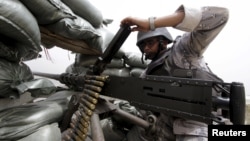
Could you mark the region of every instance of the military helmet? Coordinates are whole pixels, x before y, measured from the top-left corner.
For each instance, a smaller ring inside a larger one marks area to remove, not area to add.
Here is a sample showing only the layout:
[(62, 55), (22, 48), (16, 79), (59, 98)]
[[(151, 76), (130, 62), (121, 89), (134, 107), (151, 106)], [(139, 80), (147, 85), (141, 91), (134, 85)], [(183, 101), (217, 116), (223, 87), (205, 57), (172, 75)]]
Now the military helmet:
[(173, 38), (172, 37), (166, 28), (167, 27), (163, 27), (159, 28), (154, 29), (156, 30), (145, 32), (139, 31), (137, 35), (137, 42), (136, 44), (138, 47), (141, 42), (142, 41), (148, 38), (152, 37), (161, 36), (165, 37), (168, 41), (168, 43), (172, 43), (173, 42)]

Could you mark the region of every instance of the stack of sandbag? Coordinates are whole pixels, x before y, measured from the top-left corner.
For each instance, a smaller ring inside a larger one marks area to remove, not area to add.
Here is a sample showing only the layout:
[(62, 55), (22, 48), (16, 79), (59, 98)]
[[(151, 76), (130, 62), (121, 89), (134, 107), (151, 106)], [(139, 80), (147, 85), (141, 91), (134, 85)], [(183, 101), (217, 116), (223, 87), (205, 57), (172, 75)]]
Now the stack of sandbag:
[(0, 25), (1, 29), (0, 34), (1, 39), (0, 44), (1, 51), (0, 56), (13, 61), (18, 60), (24, 61), (33, 59), (38, 57), (42, 49), (40, 45), (49, 48), (56, 46), (62, 48), (75, 52), (85, 54), (101, 54), (105, 49), (113, 37), (115, 35), (104, 26), (110, 24), (112, 20), (103, 18), (102, 13), (91, 3), (87, 0), (76, 0), (72, 1), (64, 0), (2, 0), (0, 3), (1, 8), (0, 11)]
[[(120, 52), (116, 54), (109, 64), (108, 63), (102, 74), (107, 75), (117, 76), (128, 77), (139, 77), (146, 67), (150, 62), (145, 60), (143, 60), (144, 62), (144, 64), (142, 63), (141, 58), (141, 54), (136, 52), (128, 52), (124, 51), (122, 56), (122, 50), (120, 50)], [(67, 67), (66, 71), (67, 73), (82, 74), (84, 75), (95, 63), (97, 59), (100, 56), (96, 55), (86, 55), (78, 53), (77, 53), (75, 57), (75, 62)]]
[(0, 58), (3, 58), (13, 62), (17, 62), (29, 60), (36, 58), (39, 56), (39, 52), (43, 50), (40, 46), (40, 33), (38, 25), (35, 18), (32, 14), (20, 1), (16, 0), (1, 0), (0, 3), (0, 50), (1, 50), (0, 54)]
[(125, 61), (125, 62), (130, 68), (130, 76), (137, 77), (139, 77), (141, 74), (145, 69), (150, 62), (149, 60), (148, 60), (143, 59), (142, 61), (142, 54), (137, 52), (125, 52), (125, 55), (123, 57)]
[(7, 97), (19, 97), (19, 96), (16, 89), (13, 88), (24, 82), (26, 82), (31, 80), (34, 78), (31, 71), (28, 66), (23, 63), (16, 63), (8, 61), (4, 59), (0, 59), (0, 98)]
[[(0, 47), (1, 50), (0, 55), (0, 65), (1, 69), (0, 76), (0, 87), (1, 89), (0, 98), (13, 97), (18, 97), (29, 89), (36, 96), (41, 89), (40, 93), (50, 93), (54, 91), (55, 86), (50, 82), (45, 79), (44, 81), (30, 82), (35, 80), (29, 67), (23, 62), (37, 58), (42, 50), (41, 45), (44, 43), (41, 38), (41, 27), (49, 31), (53, 36), (51, 37), (52, 41), (49, 45), (55, 46), (56, 37), (61, 37), (63, 42), (68, 41), (72, 44), (74, 49), (78, 45), (86, 43), (87, 47), (81, 50), (77, 50), (76, 52), (80, 52), (84, 54), (101, 54), (105, 49), (114, 35), (114, 34), (102, 26), (109, 23), (109, 21), (103, 19), (101, 12), (97, 9), (87, 0), (62, 1), (58, 0), (1, 0), (0, 3)], [(41, 90), (43, 86), (47, 90)], [(32, 85), (36, 83), (36, 86)]]
[(31, 13), (20, 1), (16, 0), (1, 0), (0, 3), (0, 51), (0, 100), (3, 98), (11, 98), (13, 99), (18, 98), (25, 92), (30, 88), (28, 83), (34, 79), (33, 75), (30, 69), (23, 61), (31, 60), (38, 57), (41, 50), (40, 43), (40, 34), (38, 25), (35, 18)]
[(17, 99), (26, 92), (27, 92), (31, 93), (32, 97), (37, 97), (51, 94), (56, 91), (56, 87), (53, 83), (53, 82), (48, 79), (44, 78), (38, 79), (34, 79), (33, 73), (32, 72), (29, 67), (29, 66), (22, 62), (12, 62), (5, 59), (0, 58), (0, 99), (5, 98)]
[(73, 51), (73, 52), (85, 54), (101, 54), (115, 34), (108, 30), (102, 25), (108, 24), (112, 22), (112, 20), (104, 19), (101, 12), (90, 2), (87, 0), (20, 0), (31, 12), (35, 17), (39, 26), (41, 31), (41, 35), (42, 43), (46, 48), (50, 48), (55, 46)]
[[(66, 70), (66, 72), (70, 73), (79, 74), (86, 74), (86, 73), (95, 63), (95, 62), (99, 56), (97, 55), (89, 55), (81, 54), (77, 53), (75, 57), (75, 62), (69, 66), (68, 67)], [(129, 68), (125, 66), (124, 60), (121, 58), (119, 58), (115, 57), (115, 58), (111, 60), (111, 63), (107, 65), (105, 70), (104, 70), (103, 74), (111, 75), (122, 76), (129, 76), (130, 69)]]

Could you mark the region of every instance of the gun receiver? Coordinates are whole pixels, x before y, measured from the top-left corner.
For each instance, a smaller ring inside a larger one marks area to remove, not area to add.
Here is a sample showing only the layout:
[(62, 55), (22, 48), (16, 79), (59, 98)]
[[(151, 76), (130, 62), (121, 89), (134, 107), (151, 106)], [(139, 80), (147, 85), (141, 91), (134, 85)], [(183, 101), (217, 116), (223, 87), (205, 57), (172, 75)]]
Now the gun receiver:
[[(161, 112), (178, 117), (190, 119), (203, 122), (210, 124), (214, 121), (218, 121), (216, 116), (212, 114), (212, 110), (223, 109), (221, 110), (229, 112), (229, 115), (223, 115), (224, 118), (229, 118), (233, 124), (244, 124), (245, 120), (245, 92), (243, 84), (238, 82), (228, 83), (224, 83), (211, 81), (199, 80), (183, 78), (179, 78), (164, 76), (155, 76), (149, 75), (144, 79), (132, 77), (122, 77), (110, 76), (110, 78), (104, 89), (103, 94), (104, 95), (120, 99), (123, 99), (128, 101), (133, 105), (142, 109), (149, 110), (157, 112)], [(222, 96), (213, 96), (212, 92), (215, 87), (218, 90), (222, 92)]]

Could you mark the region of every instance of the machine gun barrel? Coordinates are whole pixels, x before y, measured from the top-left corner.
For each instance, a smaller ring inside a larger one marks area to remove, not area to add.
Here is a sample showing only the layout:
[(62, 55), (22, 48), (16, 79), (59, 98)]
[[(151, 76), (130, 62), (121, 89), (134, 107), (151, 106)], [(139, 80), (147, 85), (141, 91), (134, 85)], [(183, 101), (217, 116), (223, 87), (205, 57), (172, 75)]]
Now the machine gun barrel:
[(92, 69), (86, 73), (89, 74), (100, 75), (103, 71), (108, 63), (110, 63), (114, 56), (120, 48), (131, 32), (131, 29), (129, 25), (122, 25), (112, 40), (109, 44), (105, 51), (102, 55), (103, 56), (98, 57)]
[(57, 74), (46, 73), (40, 72), (33, 72), (33, 74), (41, 77), (44, 77), (56, 80), (60, 81), (60, 79), (61, 75)]
[(85, 75), (84, 77), (84, 75), (80, 75), (69, 73), (56, 74), (46, 73), (39, 72), (33, 71), (33, 74), (37, 76), (44, 77), (59, 81), (60, 83), (65, 84), (69, 86), (75, 86), (80, 87), (77, 89), (81, 89), (79, 88), (84, 86)]

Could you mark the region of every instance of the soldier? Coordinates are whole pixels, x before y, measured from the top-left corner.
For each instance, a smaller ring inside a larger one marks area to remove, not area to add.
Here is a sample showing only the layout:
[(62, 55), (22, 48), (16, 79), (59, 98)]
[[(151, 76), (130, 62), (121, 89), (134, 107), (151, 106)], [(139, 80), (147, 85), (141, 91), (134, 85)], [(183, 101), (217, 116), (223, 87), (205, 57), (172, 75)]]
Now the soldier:
[[(228, 9), (220, 7), (203, 7), (200, 9), (194, 9), (181, 5), (173, 14), (161, 17), (151, 17), (148, 19), (143, 19), (132, 17), (127, 17), (122, 20), (120, 24), (127, 24), (131, 25), (133, 31), (138, 31), (137, 42), (136, 44), (142, 53), (143, 58), (152, 60), (141, 77), (148, 75), (162, 75), (210, 80), (223, 81), (218, 77), (212, 73), (203, 58), (203, 54), (209, 45), (221, 31), (228, 21), (229, 13)], [(145, 134), (144, 130), (138, 127), (132, 128), (128, 135), (128, 140), (143, 140), (141, 141), (155, 140), (159, 141), (166, 140), (197, 140), (202, 141), (207, 140), (207, 124), (191, 120), (167, 116), (167, 113), (161, 113), (157, 115), (158, 121), (156, 124), (158, 129), (155, 135), (152, 136)], [(167, 27), (172, 27), (186, 32), (182, 35), (177, 37), (174, 41), (166, 28)], [(173, 43), (171, 47), (166, 46), (171, 43)]]

